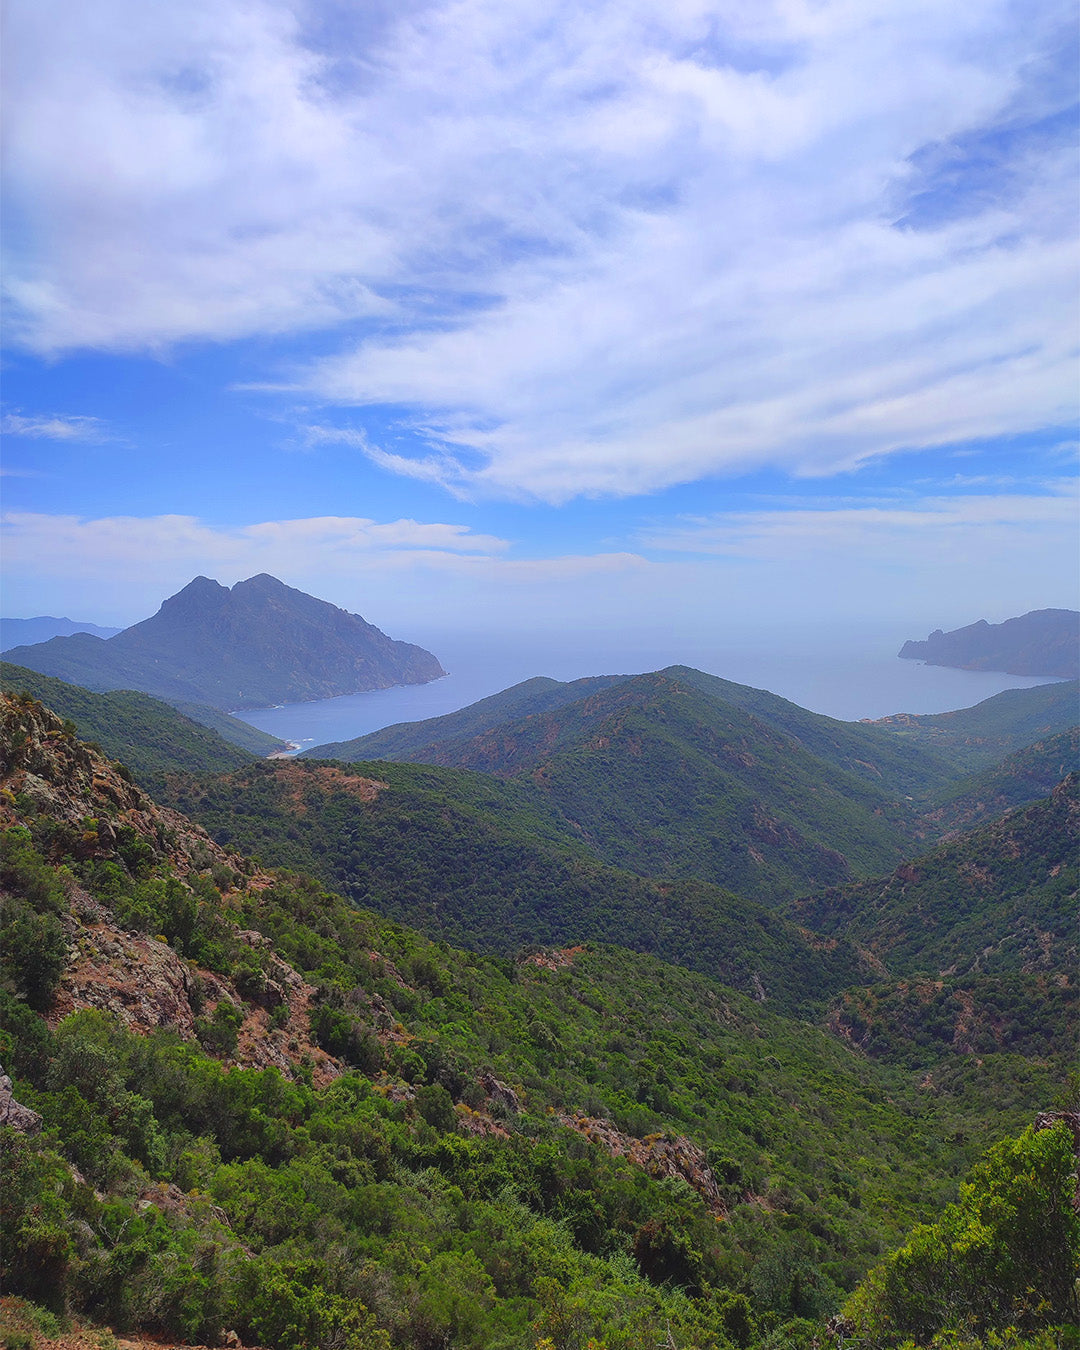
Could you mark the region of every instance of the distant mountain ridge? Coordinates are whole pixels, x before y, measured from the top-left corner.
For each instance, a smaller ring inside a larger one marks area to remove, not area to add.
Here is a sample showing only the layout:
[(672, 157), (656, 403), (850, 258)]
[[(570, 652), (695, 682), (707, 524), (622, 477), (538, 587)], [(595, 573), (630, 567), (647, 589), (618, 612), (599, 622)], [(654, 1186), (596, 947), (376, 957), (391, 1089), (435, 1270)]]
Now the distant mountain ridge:
[(106, 640), (85, 634), (53, 638), (49, 642), (15, 648), (6, 655), (13, 662), (98, 692), (130, 687), (166, 700), (203, 704), (226, 710), (262, 707), (278, 703), (307, 701), (406, 684), (425, 683), (446, 674), (435, 657), (420, 647), (392, 639), (359, 616), (287, 586), (265, 573), (228, 588), (201, 575), (163, 603), (157, 614)]
[(1041, 675), (1074, 678), (1080, 677), (1080, 612), (1063, 609), (1042, 609), (993, 625), (984, 620), (947, 633), (936, 629), (925, 641), (906, 641), (898, 654), (901, 659), (918, 659), (937, 666), (1035, 676)]
[(0, 652), (5, 652), (18, 646), (42, 643), (58, 636), (69, 636), (79, 633), (88, 633), (105, 640), (120, 633), (123, 629), (97, 625), (92, 623), (48, 616), (37, 616), (32, 618), (0, 618)]

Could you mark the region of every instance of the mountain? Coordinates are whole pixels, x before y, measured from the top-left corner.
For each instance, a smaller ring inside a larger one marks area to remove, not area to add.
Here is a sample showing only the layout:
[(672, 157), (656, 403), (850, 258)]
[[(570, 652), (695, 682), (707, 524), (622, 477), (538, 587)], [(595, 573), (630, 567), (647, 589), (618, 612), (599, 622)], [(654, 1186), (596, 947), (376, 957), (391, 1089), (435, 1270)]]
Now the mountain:
[[(473, 749), (464, 742), (501, 730), (504, 726), (582, 702), (595, 693), (620, 685), (631, 685), (631, 698), (650, 680), (675, 680), (718, 704), (745, 712), (840, 769), (879, 784), (886, 779), (898, 793), (922, 792), (929, 783), (950, 775), (951, 768), (934, 755), (900, 747), (866, 723), (847, 723), (808, 711), (771, 692), (742, 685), (684, 666), (673, 666), (650, 675), (593, 677), (566, 683), (544, 678), (529, 680), (457, 712), (419, 722), (398, 724), (348, 741), (312, 747), (301, 753), (306, 757), (351, 760), (383, 758), (408, 762), (456, 763)], [(493, 759), (488, 767), (491, 772), (505, 773), (509, 767)]]
[(67, 636), (78, 633), (88, 633), (103, 639), (109, 638), (123, 631), (118, 628), (104, 627), (91, 623), (49, 616), (40, 616), (28, 619), (0, 618), (0, 653), (20, 645), (37, 644), (58, 636)]
[[(772, 905), (815, 886), (894, 865), (910, 846), (911, 807), (903, 798), (947, 780), (953, 773), (931, 754), (874, 728), (818, 716), (778, 697), (681, 667), (601, 685), (542, 687), (537, 702), (529, 702), (527, 686), (518, 686), (506, 704), (517, 717), (500, 721), (501, 708), (478, 706), (431, 722), (395, 727), (335, 748), (346, 762), (374, 748), (401, 760), (466, 768), (533, 784), (599, 857), (616, 866), (651, 876), (698, 878)], [(429, 740), (441, 731), (452, 733), (447, 739)]]
[[(56, 1338), (69, 1315), (95, 1319), (86, 1344), (117, 1331), (161, 1344), (252, 1344), (272, 1350), (412, 1350), (667, 1346), (671, 1350), (790, 1350), (833, 1339), (825, 1324), (868, 1269), (914, 1225), (949, 1220), (960, 1177), (989, 1142), (1022, 1128), (1049, 1095), (1072, 1041), (1035, 1055), (954, 1052), (929, 1074), (902, 1070), (701, 975), (613, 947), (540, 948), (509, 960), (459, 952), (348, 903), (301, 876), (267, 872), (148, 797), (32, 699), (0, 699), (0, 1024), (7, 1074), (1, 1074), (4, 1334), (15, 1345)], [(1067, 1316), (1055, 1282), (1044, 1299), (1045, 1269), (1075, 1247), (1071, 1138), (1062, 1120), (1040, 1121), (1050, 1139), (1005, 1158), (1002, 1145), (960, 1196), (970, 1211), (989, 1193), (983, 1223), (917, 1248), (917, 1261), (972, 1252), (984, 1265), (963, 1267), (974, 1309), (986, 1261), (1003, 1250), (1024, 1306), (1002, 1315), (1036, 1331)], [(898, 1273), (858, 1287), (848, 1310), (871, 1342), (891, 1345), (919, 1325), (898, 1303), (920, 1297), (922, 1271), (909, 1260)], [(395, 831), (420, 856), (430, 816), (404, 812)], [(303, 822), (309, 794), (299, 791), (292, 819)], [(935, 1291), (936, 1328), (952, 1310)]]
[(901, 658), (924, 660), (927, 664), (973, 670), (998, 671), (1020, 675), (1047, 675), (1075, 679), (1080, 675), (1080, 612), (1061, 609), (1043, 609), (993, 625), (984, 620), (948, 633), (936, 629), (925, 641), (907, 641), (898, 654)]
[(250, 766), (225, 776), (171, 779), (166, 800), (204, 827), (220, 845), (240, 849), (268, 866), (293, 868), (309, 874), (354, 902), (436, 937), (474, 950), (510, 954), (532, 944), (568, 945), (590, 940), (617, 943), (708, 974), (782, 1009), (809, 1006), (859, 977), (859, 962), (847, 943), (816, 944), (769, 909), (697, 880), (656, 880), (603, 864), (531, 783), (508, 783), (469, 771), (382, 762), (360, 764), (282, 760)]
[(77, 736), (97, 743), (111, 759), (122, 762), (142, 786), (155, 793), (163, 788), (167, 772), (227, 772), (284, 747), (282, 743), (220, 712), (215, 715), (224, 723), (235, 723), (232, 734), (249, 742), (250, 749), (238, 747), (198, 721), (185, 716), (166, 703), (135, 691), (93, 692), (3, 661), (0, 665), (0, 688), (11, 694), (25, 693), (43, 702), (74, 726)]
[(421, 648), (393, 640), (361, 618), (292, 588), (263, 573), (229, 588), (200, 576), (163, 604), (156, 615), (104, 641), (85, 633), (11, 650), (11, 661), (96, 691), (131, 687), (158, 697), (228, 710), (318, 699), (404, 684), (427, 682), (445, 674), (435, 657)]
[(938, 761), (951, 765), (955, 772), (968, 773), (996, 765), (1017, 750), (1076, 726), (1080, 720), (1080, 684), (1074, 680), (1023, 689), (1006, 690), (969, 708), (937, 714), (897, 714), (866, 724), (881, 729), (912, 746), (931, 751)]

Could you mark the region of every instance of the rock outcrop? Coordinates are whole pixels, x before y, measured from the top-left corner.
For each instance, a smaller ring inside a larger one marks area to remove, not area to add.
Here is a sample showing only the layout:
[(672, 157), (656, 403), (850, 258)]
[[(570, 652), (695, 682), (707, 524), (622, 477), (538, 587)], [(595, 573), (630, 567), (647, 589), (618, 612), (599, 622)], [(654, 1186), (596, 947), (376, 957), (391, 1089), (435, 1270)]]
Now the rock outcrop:
[(107, 856), (117, 848), (125, 827), (139, 837), (159, 859), (166, 860), (182, 875), (216, 866), (230, 871), (253, 870), (241, 858), (217, 846), (203, 829), (178, 812), (158, 805), (127, 776), (125, 771), (75, 735), (74, 729), (37, 701), (4, 693), (0, 697), (0, 826), (15, 824), (28, 816), (41, 815), (71, 828), (69, 842), (79, 857)]
[[(68, 908), (61, 918), (70, 952), (46, 1020), (54, 1026), (71, 1012), (90, 1009), (106, 1012), (138, 1035), (165, 1028), (194, 1041), (222, 1002), (240, 1013), (235, 1050), (226, 1061), (251, 1068), (275, 1067), (287, 1076), (310, 1072), (317, 1085), (329, 1082), (343, 1071), (341, 1064), (312, 1041), (308, 1013), (315, 992), (259, 932), (233, 928), (233, 941), (258, 951), (259, 987), (240, 991), (233, 980), (197, 966), (156, 935), (122, 928), (108, 910), (67, 875)], [(93, 747), (78, 740), (62, 720), (33, 700), (3, 694), (0, 698), (0, 826), (24, 824), (46, 816), (57, 847), (83, 860), (112, 859), (123, 849), (141, 848), (147, 856), (192, 882), (201, 873), (212, 873), (225, 889), (224, 905), (236, 884), (255, 891), (273, 883), (273, 877), (215, 844), (206, 833), (178, 812), (159, 806)]]
[(20, 1133), (32, 1135), (41, 1131), (42, 1119), (38, 1113), (16, 1101), (13, 1095), (13, 1086), (10, 1078), (0, 1067), (0, 1126), (7, 1126)]
[(658, 1134), (639, 1138), (623, 1133), (610, 1120), (576, 1114), (561, 1114), (557, 1117), (560, 1123), (582, 1134), (592, 1142), (604, 1148), (613, 1156), (625, 1156), (654, 1177), (681, 1178), (698, 1193), (712, 1213), (722, 1217), (727, 1211), (714, 1175), (707, 1163), (704, 1151), (685, 1136)]

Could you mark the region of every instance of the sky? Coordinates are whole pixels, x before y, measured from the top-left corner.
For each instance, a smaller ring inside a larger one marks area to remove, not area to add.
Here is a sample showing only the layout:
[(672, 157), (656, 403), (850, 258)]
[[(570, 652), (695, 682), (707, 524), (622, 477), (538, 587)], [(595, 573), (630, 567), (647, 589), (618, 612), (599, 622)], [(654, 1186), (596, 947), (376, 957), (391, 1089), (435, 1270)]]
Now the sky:
[(7, 13), (3, 398), (3, 612), (128, 625), (200, 573), (228, 584), (265, 571), (415, 641), (436, 630), (548, 633), (646, 629), (696, 637), (725, 628), (896, 622), (908, 635), (1077, 602), (1076, 14), (1071, 0), (590, 0), (192, 0), (159, 6), (128, 0), (11, 0)]

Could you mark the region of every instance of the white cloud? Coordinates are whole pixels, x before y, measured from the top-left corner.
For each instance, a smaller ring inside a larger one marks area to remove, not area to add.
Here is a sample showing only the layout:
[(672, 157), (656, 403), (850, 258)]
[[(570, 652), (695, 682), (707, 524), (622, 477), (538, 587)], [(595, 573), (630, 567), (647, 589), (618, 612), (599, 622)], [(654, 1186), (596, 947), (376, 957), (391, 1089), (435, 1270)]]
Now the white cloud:
[(576, 633), (586, 646), (606, 633), (661, 635), (673, 661), (695, 645), (754, 625), (775, 635), (791, 626), (902, 622), (915, 632), (935, 626), (954, 627), (978, 617), (998, 619), (1049, 605), (1076, 606), (1076, 577), (1061, 559), (1076, 556), (1076, 507), (1064, 490), (1057, 496), (997, 495), (857, 503), (835, 499), (812, 509), (786, 500), (756, 510), (656, 523), (637, 538), (637, 549), (545, 557), (508, 557), (506, 542), (452, 524), (319, 518), (220, 528), (187, 516), (84, 518), (12, 513), (4, 518), (5, 614), (64, 613), (103, 623), (128, 624), (155, 612), (161, 601), (201, 572), (229, 585), (261, 571), (357, 613), (393, 634), (423, 640), (424, 631), (483, 633), (497, 647), (510, 633), (559, 635), (555, 645)]
[[(389, 10), (252, 0), (194, 0), (182, 9), (116, 0), (14, 0), (8, 195), (30, 228), (12, 232), (11, 307), (19, 340), (41, 353), (81, 346), (130, 350), (367, 321), (366, 337), (292, 375), (292, 385), (339, 404), (409, 407), (426, 443), (417, 453), (359, 444), (382, 467), (467, 493), (564, 499), (578, 493), (626, 495), (767, 463), (804, 474), (829, 473), (896, 450), (1027, 431), (1070, 421), (1075, 408), (1074, 174), (1059, 133), (1020, 134), (1066, 106), (1070, 93), (1050, 62), (1072, 10), (1058, 0), (941, 5), (939, 0), (762, 0), (762, 4), (607, 0), (588, 6), (508, 0), (432, 0)], [(965, 183), (965, 162), (993, 167), (988, 182)]]
[(508, 541), (453, 524), (329, 517), (267, 522), (229, 528), (212, 527), (193, 517), (177, 515), (99, 518), (10, 512), (3, 516), (6, 612), (43, 612), (56, 604), (112, 622), (131, 623), (153, 612), (164, 598), (201, 573), (228, 585), (262, 571), (379, 622), (379, 614), (421, 616), (427, 623), (477, 622), (477, 611), (496, 606), (527, 627), (535, 595), (561, 596), (567, 588), (595, 585), (623, 588), (627, 578), (651, 567), (640, 555), (626, 552), (547, 558), (505, 559)]
[(85, 519), (81, 517), (9, 512), (3, 518), (8, 556), (12, 562), (31, 561), (43, 568), (66, 569), (76, 562), (91, 567), (96, 556), (107, 565), (151, 563), (156, 557), (161, 563), (263, 570), (261, 563), (309, 554), (317, 555), (325, 567), (337, 560), (345, 564), (375, 554), (404, 551), (413, 556), (499, 553), (509, 545), (495, 536), (472, 533), (467, 526), (402, 520), (385, 523), (354, 517), (323, 517), (265, 522), (231, 528), (214, 528), (191, 516), (177, 515)]
[(912, 611), (947, 600), (962, 623), (964, 607), (1003, 618), (1035, 607), (1077, 604), (1077, 576), (1067, 560), (1077, 557), (1080, 529), (1074, 485), (1060, 482), (1055, 494), (1039, 496), (1016, 493), (917, 498), (876, 503), (833, 501), (806, 508), (787, 500), (772, 507), (658, 523), (640, 533), (639, 543), (645, 549), (722, 560), (726, 567), (760, 579), (770, 577), (774, 604), (787, 586), (803, 596), (807, 611), (827, 614), (839, 595), (850, 613), (887, 612), (903, 595)]
[(0, 434), (46, 440), (100, 442), (110, 438), (104, 424), (96, 417), (72, 415), (25, 416), (19, 413), (9, 413), (0, 417)]

